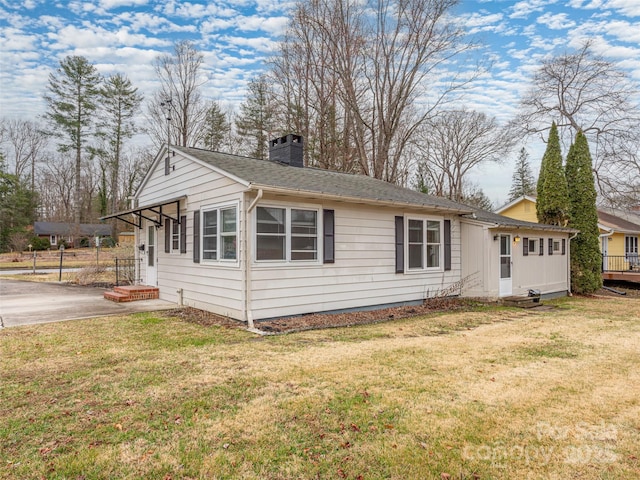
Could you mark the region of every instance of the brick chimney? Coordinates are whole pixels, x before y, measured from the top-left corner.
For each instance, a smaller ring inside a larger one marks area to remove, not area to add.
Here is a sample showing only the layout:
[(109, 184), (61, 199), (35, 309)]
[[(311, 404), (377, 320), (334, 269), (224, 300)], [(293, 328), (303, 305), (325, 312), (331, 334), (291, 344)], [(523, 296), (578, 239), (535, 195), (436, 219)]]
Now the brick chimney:
[(271, 140), (269, 150), (269, 160), (301, 168), (304, 167), (303, 152), (303, 136), (293, 134), (289, 134), (285, 136)]

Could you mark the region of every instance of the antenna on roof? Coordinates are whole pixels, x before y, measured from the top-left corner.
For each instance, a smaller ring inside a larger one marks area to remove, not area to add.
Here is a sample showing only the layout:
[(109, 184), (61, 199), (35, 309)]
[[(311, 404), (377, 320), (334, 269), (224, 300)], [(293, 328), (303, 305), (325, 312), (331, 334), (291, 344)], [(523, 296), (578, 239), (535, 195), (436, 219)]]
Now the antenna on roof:
[(167, 156), (165, 160), (165, 175), (169, 175), (170, 169), (170, 135), (171, 113), (171, 106), (172, 100), (170, 96), (169, 98), (159, 104), (162, 108), (166, 108), (167, 133)]

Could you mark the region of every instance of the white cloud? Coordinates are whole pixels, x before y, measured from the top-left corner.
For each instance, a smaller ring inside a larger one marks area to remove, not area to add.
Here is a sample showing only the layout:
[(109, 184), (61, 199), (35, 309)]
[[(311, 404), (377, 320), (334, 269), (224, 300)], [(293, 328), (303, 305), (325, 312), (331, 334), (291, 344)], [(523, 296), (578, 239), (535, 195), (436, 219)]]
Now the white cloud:
[(163, 47), (171, 44), (171, 42), (140, 34), (133, 34), (125, 28), (121, 28), (116, 31), (109, 31), (101, 27), (85, 24), (82, 29), (73, 25), (69, 25), (56, 32), (48, 32), (47, 37), (52, 41), (51, 48), (58, 50), (66, 50), (76, 48), (81, 48), (84, 50), (107, 46), (113, 47), (124, 46), (134, 46), (147, 47), (158, 46)]
[(104, 10), (108, 10), (121, 7), (129, 7), (140, 6), (148, 4), (148, 0), (99, 0), (99, 6)]
[(544, 25), (550, 29), (555, 30), (562, 30), (572, 28), (577, 24), (572, 19), (568, 18), (568, 14), (564, 13), (553, 14), (549, 12), (544, 13), (544, 14), (537, 18), (537, 23)]
[(522, 18), (527, 18), (532, 13), (537, 12), (544, 11), (545, 7), (552, 4), (556, 3), (556, 0), (525, 0), (515, 3), (511, 9), (512, 13), (508, 16), (513, 19)]
[(640, 2), (637, 0), (610, 0), (606, 3), (606, 7), (615, 9), (619, 11), (625, 15), (632, 17), (636, 17), (640, 16)]

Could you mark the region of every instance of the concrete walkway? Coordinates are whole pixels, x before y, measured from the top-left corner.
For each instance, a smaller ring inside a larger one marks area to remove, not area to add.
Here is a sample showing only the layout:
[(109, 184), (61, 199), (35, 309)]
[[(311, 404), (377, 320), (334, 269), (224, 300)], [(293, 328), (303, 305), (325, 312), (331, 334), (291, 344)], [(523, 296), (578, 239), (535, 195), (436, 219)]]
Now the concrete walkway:
[(120, 315), (138, 312), (163, 310), (176, 308), (176, 304), (161, 300), (148, 300), (124, 303), (116, 303), (104, 299), (103, 295), (106, 289), (94, 287), (0, 279), (0, 316), (5, 327), (43, 323), (111, 315)]

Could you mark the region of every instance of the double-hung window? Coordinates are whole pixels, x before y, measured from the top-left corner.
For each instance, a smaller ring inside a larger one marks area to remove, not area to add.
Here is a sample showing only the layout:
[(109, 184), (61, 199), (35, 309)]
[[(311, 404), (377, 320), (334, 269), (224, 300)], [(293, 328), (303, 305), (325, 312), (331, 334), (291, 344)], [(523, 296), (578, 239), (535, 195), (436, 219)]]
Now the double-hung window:
[(441, 238), (442, 222), (438, 220), (408, 219), (408, 226), (407, 242), (408, 266), (409, 270), (431, 269), (439, 268), (441, 264)]
[(314, 261), (318, 259), (318, 211), (310, 209), (271, 207), (256, 207), (256, 261)]
[(180, 223), (175, 219), (171, 221), (171, 252), (178, 252), (180, 245)]
[(238, 209), (236, 205), (202, 210), (202, 258), (204, 261), (208, 260), (233, 261), (237, 260), (238, 216)]

